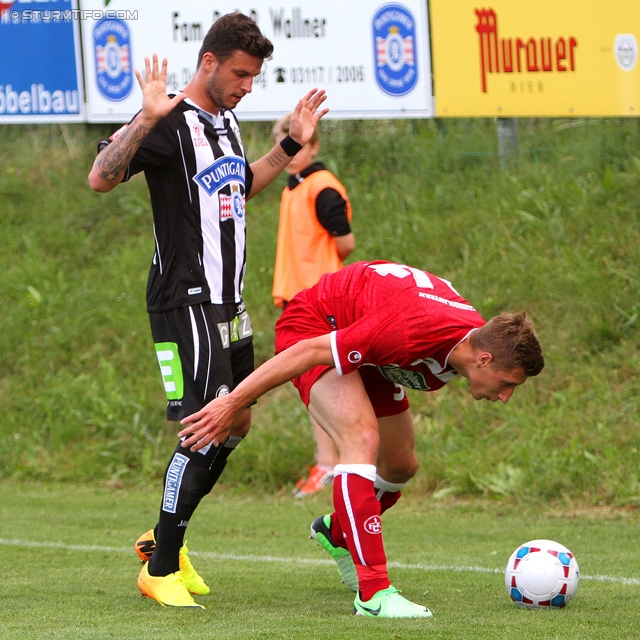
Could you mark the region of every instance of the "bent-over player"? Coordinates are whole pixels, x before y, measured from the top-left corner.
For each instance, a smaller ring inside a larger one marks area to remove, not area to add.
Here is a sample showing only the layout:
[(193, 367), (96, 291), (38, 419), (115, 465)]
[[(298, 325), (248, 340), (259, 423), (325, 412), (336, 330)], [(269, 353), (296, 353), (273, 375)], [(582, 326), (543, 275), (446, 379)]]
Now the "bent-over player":
[(311, 415), (334, 440), (340, 455), (333, 486), (334, 513), (316, 519), (311, 526), (311, 536), (335, 558), (346, 585), (357, 592), (354, 603), (356, 615), (399, 618), (431, 617), (431, 611), (402, 597), (389, 581), (380, 516), (397, 502), (403, 487), (418, 469), (413, 424), (404, 387), (428, 391), (439, 389), (451, 379), (461, 376), (469, 380), (471, 395), (477, 400), (508, 402), (516, 387), (541, 372), (544, 362), (541, 347), (525, 314), (504, 313), (485, 322), (475, 309), (444, 279), (408, 266), (378, 261), (357, 263), (322, 277), (317, 285), (294, 296), (276, 325), (276, 355), (239, 384), (229, 395), (215, 399), (203, 409), (183, 419), (182, 447), (194, 451), (224, 442), (238, 415), (265, 392), (292, 379)]

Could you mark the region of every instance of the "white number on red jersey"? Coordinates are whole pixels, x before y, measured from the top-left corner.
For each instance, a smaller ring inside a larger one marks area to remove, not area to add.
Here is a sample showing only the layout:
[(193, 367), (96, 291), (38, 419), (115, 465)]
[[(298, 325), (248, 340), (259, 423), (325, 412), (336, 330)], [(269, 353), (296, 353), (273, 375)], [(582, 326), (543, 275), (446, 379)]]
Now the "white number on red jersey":
[(412, 267), (392, 263), (387, 264), (382, 264), (370, 265), (370, 268), (376, 271), (377, 274), (383, 276), (392, 275), (399, 278), (403, 278), (412, 275), (417, 287), (422, 288), (433, 289), (434, 287), (428, 275), (424, 272)]
[[(388, 264), (383, 264), (369, 265), (369, 268), (375, 270), (378, 275), (384, 276), (391, 275), (402, 278), (412, 275), (418, 288), (434, 289), (433, 284), (427, 273), (413, 267), (392, 263)], [(438, 277), (438, 279), (444, 283), (457, 295), (458, 293), (449, 281)]]

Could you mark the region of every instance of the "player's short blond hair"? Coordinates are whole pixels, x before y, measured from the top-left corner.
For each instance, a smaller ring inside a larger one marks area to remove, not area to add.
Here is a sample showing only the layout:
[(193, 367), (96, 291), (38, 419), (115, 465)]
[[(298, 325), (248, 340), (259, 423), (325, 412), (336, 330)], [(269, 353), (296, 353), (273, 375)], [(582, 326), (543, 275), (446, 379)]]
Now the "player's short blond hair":
[[(292, 113), (289, 113), (277, 120), (272, 130), (272, 136), (274, 143), (279, 136), (289, 134)], [(319, 141), (319, 135), (317, 125), (308, 143), (313, 144)]]
[(527, 376), (536, 376), (541, 372), (544, 366), (544, 360), (541, 347), (533, 329), (532, 323), (527, 319), (525, 313), (513, 313), (503, 312), (472, 333), (470, 337), (470, 343), (474, 348), (491, 353), (496, 367), (505, 370), (521, 367), (525, 372)]

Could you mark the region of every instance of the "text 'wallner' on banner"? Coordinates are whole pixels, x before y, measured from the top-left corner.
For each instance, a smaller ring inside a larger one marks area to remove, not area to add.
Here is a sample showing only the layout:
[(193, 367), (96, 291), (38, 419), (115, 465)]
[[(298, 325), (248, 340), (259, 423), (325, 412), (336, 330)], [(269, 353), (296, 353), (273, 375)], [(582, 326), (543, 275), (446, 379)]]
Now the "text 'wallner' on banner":
[[(312, 88), (326, 89), (329, 99), (329, 118), (420, 118), (433, 116), (432, 86), (427, 5), (424, 0), (288, 0), (275, 4), (267, 0), (240, 2), (236, 0), (193, 0), (181, 3), (174, 0), (109, 0), (108, 9), (136, 14), (104, 16), (81, 21), (88, 119), (91, 123), (128, 121), (140, 108), (142, 98), (135, 76), (135, 69), (144, 69), (144, 58), (155, 53), (168, 60), (167, 90), (173, 94), (185, 87), (196, 72), (198, 54), (208, 29), (223, 14), (238, 10), (251, 17), (274, 46), (273, 58), (265, 61), (260, 73), (253, 80), (252, 91), (243, 98), (234, 113), (242, 120), (274, 120), (290, 111), (301, 97)], [(100, 5), (100, 0), (81, 0), (82, 9)]]

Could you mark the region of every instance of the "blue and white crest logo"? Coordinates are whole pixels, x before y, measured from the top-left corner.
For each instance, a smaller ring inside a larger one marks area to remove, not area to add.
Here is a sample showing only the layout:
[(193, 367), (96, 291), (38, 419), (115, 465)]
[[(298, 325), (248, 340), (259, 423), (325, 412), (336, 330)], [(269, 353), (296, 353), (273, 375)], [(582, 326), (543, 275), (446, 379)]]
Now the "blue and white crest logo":
[(112, 18), (99, 20), (94, 26), (93, 33), (95, 52), (96, 76), (97, 87), (102, 95), (110, 101), (120, 101), (124, 99), (130, 94), (133, 87), (133, 77), (131, 60), (130, 32), (126, 23), (118, 19)]
[(382, 91), (392, 96), (403, 96), (413, 90), (417, 82), (418, 76), (418, 70), (415, 52), (415, 21), (409, 9), (399, 4), (387, 4), (380, 8), (375, 14), (372, 21), (375, 68), (375, 75), (378, 85)]
[(238, 188), (232, 189), (231, 200), (231, 204), (233, 215), (236, 218), (240, 221), (244, 218), (245, 212), (245, 206), (244, 199), (241, 194)]

